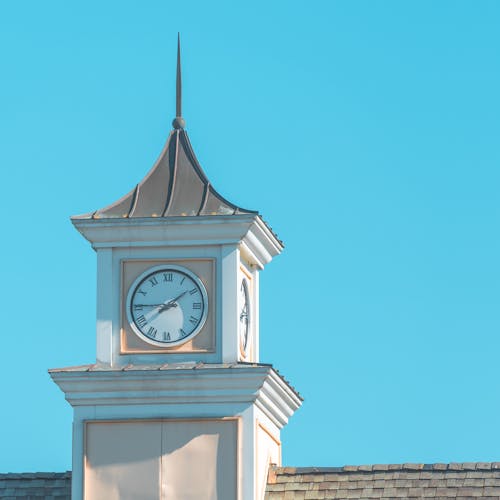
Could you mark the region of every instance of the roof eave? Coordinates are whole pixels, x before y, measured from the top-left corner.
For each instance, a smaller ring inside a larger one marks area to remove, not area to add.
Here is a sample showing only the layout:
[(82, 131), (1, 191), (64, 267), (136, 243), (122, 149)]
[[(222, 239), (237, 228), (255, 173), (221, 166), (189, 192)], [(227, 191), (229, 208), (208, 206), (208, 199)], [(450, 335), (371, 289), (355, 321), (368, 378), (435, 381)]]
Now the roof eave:
[(112, 369), (95, 365), (73, 368), (49, 370), (50, 376), (64, 393), (67, 400), (72, 406), (112, 406), (125, 404), (148, 405), (152, 403), (166, 405), (177, 405), (185, 403), (202, 405), (254, 403), (281, 429), (292, 415), (301, 405), (301, 397), (290, 384), (269, 365), (261, 364), (207, 365), (195, 364), (191, 367), (161, 365), (146, 367), (129, 366), (122, 369)]
[(237, 215), (159, 217), (155, 218), (120, 218), (84, 219), (72, 216), (71, 221), (76, 228), (92, 245), (95, 249), (100, 248), (140, 246), (168, 246), (222, 244), (241, 244), (253, 254), (260, 268), (283, 250), (283, 244), (258, 214), (236, 214)]

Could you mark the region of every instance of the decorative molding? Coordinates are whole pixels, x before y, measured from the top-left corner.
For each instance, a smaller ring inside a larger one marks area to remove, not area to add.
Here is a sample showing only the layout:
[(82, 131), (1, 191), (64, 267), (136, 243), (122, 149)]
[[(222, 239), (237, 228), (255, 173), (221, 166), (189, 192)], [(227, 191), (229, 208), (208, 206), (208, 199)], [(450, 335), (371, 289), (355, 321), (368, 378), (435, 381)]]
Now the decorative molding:
[(126, 247), (181, 246), (186, 245), (193, 246), (229, 244), (236, 244), (243, 242), (255, 264), (260, 268), (281, 252), (283, 245), (258, 215), (245, 214), (226, 216), (195, 216), (160, 218), (89, 219), (72, 219), (72, 222), (80, 233), (92, 244), (93, 248)]
[(199, 366), (189, 368), (185, 365), (163, 367), (158, 366), (142, 367), (133, 366), (122, 369), (102, 368), (94, 365), (64, 369), (57, 369), (48, 371), (54, 381), (65, 394), (67, 401), (74, 407), (85, 406), (146, 405), (206, 405), (234, 404), (239, 407), (243, 403), (254, 404), (280, 429), (287, 423), (289, 418), (301, 405), (301, 398), (295, 391), (272, 367), (267, 365)]

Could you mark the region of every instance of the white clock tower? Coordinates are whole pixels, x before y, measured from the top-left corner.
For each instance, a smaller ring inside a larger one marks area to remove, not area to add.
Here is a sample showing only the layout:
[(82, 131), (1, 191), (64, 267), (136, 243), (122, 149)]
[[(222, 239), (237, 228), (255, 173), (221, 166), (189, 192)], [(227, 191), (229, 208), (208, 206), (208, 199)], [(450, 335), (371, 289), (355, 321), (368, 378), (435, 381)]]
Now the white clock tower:
[(72, 222), (97, 253), (97, 339), (95, 364), (50, 370), (52, 377), (74, 409), (72, 500), (252, 500), (264, 498), (269, 463), (281, 464), (280, 430), (302, 402), (297, 393), (270, 365), (259, 363), (259, 272), (282, 250), (282, 243), (257, 212), (239, 208), (221, 196), (206, 177), (193, 152), (181, 113), (180, 49), (178, 45), (176, 118), (165, 146), (153, 168), (132, 191), (108, 207), (72, 218)]

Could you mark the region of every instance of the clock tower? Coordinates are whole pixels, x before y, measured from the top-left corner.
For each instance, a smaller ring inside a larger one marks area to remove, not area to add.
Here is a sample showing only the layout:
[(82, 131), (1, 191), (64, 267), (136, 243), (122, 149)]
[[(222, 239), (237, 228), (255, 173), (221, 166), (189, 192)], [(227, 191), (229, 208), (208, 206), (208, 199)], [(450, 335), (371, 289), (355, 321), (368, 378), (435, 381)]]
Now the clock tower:
[(217, 192), (198, 163), (189, 140), (181, 110), (181, 82), (180, 47), (178, 43), (176, 117), (165, 146), (156, 163), (140, 183), (119, 200), (106, 207), (71, 219), (76, 228), (91, 244), (97, 255), (97, 282), (96, 363), (90, 365), (49, 370), (52, 377), (74, 409), (72, 500), (190, 500), (256, 500), (264, 497), (268, 465), (281, 462), (280, 430), (302, 402), (297, 393), (270, 365), (259, 363), (259, 272), (282, 250), (282, 243), (257, 212), (236, 206)]

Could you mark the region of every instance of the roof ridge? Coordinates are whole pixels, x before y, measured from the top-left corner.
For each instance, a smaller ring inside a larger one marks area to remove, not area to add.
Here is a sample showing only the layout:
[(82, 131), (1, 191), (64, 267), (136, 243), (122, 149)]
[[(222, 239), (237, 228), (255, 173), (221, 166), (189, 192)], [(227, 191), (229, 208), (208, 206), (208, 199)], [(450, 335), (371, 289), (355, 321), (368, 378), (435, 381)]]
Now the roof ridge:
[(289, 467), (287, 466), (281, 467), (274, 465), (273, 470), (275, 474), (290, 475), (304, 474), (345, 473), (392, 472), (397, 471), (415, 472), (426, 471), (437, 471), (441, 472), (446, 471), (450, 472), (471, 471), (477, 471), (500, 470), (500, 462), (465, 462), (435, 463), (428, 464), (422, 463), (408, 463), (397, 464), (377, 464), (355, 465), (348, 465), (333, 467)]
[(66, 471), (64, 472), (27, 472), (19, 473), (15, 472), (7, 473), (0, 473), (0, 479), (3, 480), (28, 479), (34, 479), (32, 480), (41, 479), (58, 479), (67, 478), (71, 477), (72, 471)]

